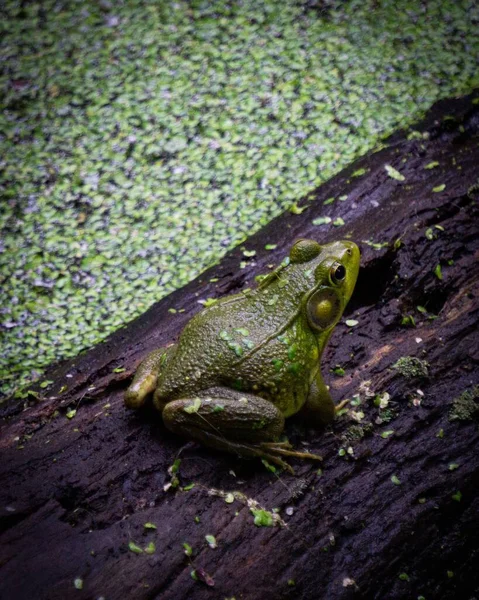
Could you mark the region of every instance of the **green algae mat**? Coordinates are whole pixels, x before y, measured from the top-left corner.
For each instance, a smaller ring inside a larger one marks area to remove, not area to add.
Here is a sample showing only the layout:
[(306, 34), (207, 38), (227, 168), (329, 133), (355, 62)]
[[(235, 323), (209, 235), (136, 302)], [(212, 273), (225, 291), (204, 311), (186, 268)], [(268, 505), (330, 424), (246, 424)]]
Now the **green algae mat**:
[(437, 98), (465, 94), (478, 85), (479, 7), (472, 2), (316, 2), (251, 1), (237, 2), (51, 2), (38, 3), (4, 2), (0, 22), (2, 109), (0, 120), (0, 337), (0, 392), (5, 394), (40, 375), (46, 365), (92, 346), (165, 295), (191, 279), (282, 211), (295, 206), (295, 202), (400, 126), (412, 124)]

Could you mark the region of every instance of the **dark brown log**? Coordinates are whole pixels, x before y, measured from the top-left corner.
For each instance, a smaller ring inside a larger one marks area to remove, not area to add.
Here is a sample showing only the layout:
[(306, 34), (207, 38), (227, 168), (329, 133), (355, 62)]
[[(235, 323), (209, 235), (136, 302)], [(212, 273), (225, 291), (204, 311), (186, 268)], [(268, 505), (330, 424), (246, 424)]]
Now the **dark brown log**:
[[(181, 290), (171, 294), (99, 346), (51, 370), (46, 377), (55, 381), (42, 399), (12, 400), (1, 406), (0, 526), (0, 598), (5, 599), (184, 599), (188, 598), (301, 599), (471, 599), (479, 595), (479, 542), (478, 509), (479, 466), (477, 410), (479, 285), (478, 199), (479, 195), (479, 103), (471, 97), (436, 104), (412, 136), (402, 132), (389, 139), (385, 148), (361, 159), (299, 203), (308, 207), (301, 215), (283, 214), (242, 245), (258, 252), (247, 268), (239, 268), (244, 256), (239, 248)], [(173, 341), (192, 314), (201, 308), (197, 300), (220, 296), (253, 285), (255, 276), (281, 260), (296, 237), (310, 237), (326, 242), (346, 235), (362, 246), (362, 269), (347, 316), (358, 320), (357, 328), (339, 324), (324, 357), (323, 369), (336, 401), (354, 396), (361, 387), (361, 405), (352, 409), (365, 415), (358, 424), (348, 412), (325, 432), (309, 431), (298, 421), (290, 420), (286, 432), (294, 444), (324, 456), (323, 474), (319, 477), (316, 464), (293, 461), (297, 476), (269, 473), (259, 461), (245, 460), (192, 445), (180, 451), (179, 487), (163, 491), (171, 476), (167, 473), (185, 442), (167, 432), (151, 408), (135, 414), (123, 408), (122, 394), (137, 364), (150, 350)], [(282, 520), (274, 527), (255, 527), (247, 499), (266, 509), (278, 508)], [(392, 366), (402, 357), (415, 357), (428, 363), (428, 371), (408, 379)], [(313, 219), (324, 214), (345, 219), (344, 227), (312, 226)], [(388, 406), (381, 410), (365, 391), (390, 395)], [(151, 554), (136, 554), (127, 547), (131, 540), (143, 549), (152, 541), (157, 549)], [(404, 182), (391, 178), (384, 168), (389, 163), (405, 176)], [(346, 369), (344, 378), (327, 373), (336, 364)], [(323, 206), (324, 199), (345, 195), (348, 200)], [(204, 535), (215, 535), (218, 547), (210, 549)], [(375, 249), (363, 241), (387, 242), (389, 246)], [(225, 502), (224, 494), (237, 491), (233, 504)], [(192, 558), (185, 556), (183, 542), (193, 546)], [(214, 588), (205, 584), (203, 571), (213, 578)], [(278, 243), (276, 251), (264, 251), (265, 243)], [(457, 414), (460, 395), (467, 413)], [(75, 578), (83, 580), (83, 590), (74, 589)], [(144, 529), (145, 522), (155, 523), (157, 530)], [(70, 409), (78, 410), (72, 420), (65, 417)], [(368, 170), (363, 176), (352, 176), (359, 168)], [(442, 280), (433, 272), (441, 264)], [(200, 582), (189, 574), (196, 567)], [(169, 308), (185, 310), (171, 315)], [(434, 160), (439, 166), (425, 169)], [(443, 183), (444, 191), (432, 191)]]

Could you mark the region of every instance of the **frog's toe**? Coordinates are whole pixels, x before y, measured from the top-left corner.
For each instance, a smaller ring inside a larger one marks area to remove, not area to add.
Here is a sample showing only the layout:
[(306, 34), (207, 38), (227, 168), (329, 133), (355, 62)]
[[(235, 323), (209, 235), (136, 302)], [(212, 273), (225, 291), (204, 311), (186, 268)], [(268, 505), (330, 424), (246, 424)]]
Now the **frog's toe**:
[(145, 403), (146, 399), (156, 388), (159, 368), (165, 354), (165, 349), (157, 349), (150, 353), (139, 366), (134, 377), (132, 382), (126, 392), (124, 398), (125, 405), (129, 408), (134, 409), (138, 409)]
[(140, 407), (144, 404), (145, 398), (141, 395), (139, 391), (130, 387), (125, 393), (124, 402), (127, 407), (131, 409), (136, 409)]
[(293, 447), (287, 442), (282, 442), (276, 443), (264, 443), (260, 444), (261, 448), (264, 448), (266, 452), (277, 455), (286, 456), (290, 456), (296, 458), (312, 460), (321, 461), (324, 459), (319, 455), (313, 454), (306, 452), (302, 452), (291, 449)]

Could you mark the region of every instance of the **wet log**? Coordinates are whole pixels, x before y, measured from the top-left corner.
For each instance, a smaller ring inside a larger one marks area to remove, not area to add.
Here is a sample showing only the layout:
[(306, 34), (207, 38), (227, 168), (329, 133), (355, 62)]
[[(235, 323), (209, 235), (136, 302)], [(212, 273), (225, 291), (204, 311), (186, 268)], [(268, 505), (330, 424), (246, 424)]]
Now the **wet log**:
[[(479, 255), (478, 223), (479, 171), (479, 104), (476, 96), (437, 103), (414, 131), (400, 132), (388, 139), (381, 150), (367, 155), (299, 202), (302, 214), (284, 213), (241, 245), (257, 254), (247, 260), (239, 247), (180, 291), (172, 293), (100, 345), (50, 370), (45, 378), (54, 382), (47, 390), (36, 387), (27, 399), (12, 399), (1, 406), (0, 525), (0, 597), (4, 599), (205, 599), (214, 598), (335, 600), (419, 598), (449, 600), (474, 598), (479, 594), (479, 528), (478, 375)], [(270, 471), (257, 460), (246, 460), (186, 443), (163, 428), (160, 417), (149, 407), (135, 414), (123, 408), (122, 395), (139, 361), (151, 350), (174, 341), (188, 319), (201, 307), (198, 301), (251, 287), (255, 276), (280, 262), (294, 240), (304, 236), (327, 242), (345, 236), (359, 242), (363, 254), (356, 292), (324, 355), (323, 371), (336, 401), (351, 398), (350, 408), (326, 431), (314, 431), (292, 418), (285, 431), (293, 444), (324, 456), (321, 472), (315, 464), (293, 461), (297, 475)], [(330, 224), (313, 225), (319, 216), (330, 216)], [(217, 548), (211, 548), (204, 536), (214, 535)], [(278, 244), (274, 251), (265, 251), (265, 244)], [(357, 320), (357, 326), (346, 326), (345, 319)]]

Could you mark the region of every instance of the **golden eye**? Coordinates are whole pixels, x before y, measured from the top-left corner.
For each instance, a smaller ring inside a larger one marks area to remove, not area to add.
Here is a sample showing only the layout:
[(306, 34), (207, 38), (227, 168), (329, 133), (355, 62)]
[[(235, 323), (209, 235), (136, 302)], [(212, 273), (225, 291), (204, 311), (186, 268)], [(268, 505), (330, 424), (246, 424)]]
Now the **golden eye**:
[(346, 276), (346, 268), (340, 262), (336, 262), (331, 266), (330, 273), (330, 278), (332, 283), (336, 285), (341, 284), (344, 280)]
[(328, 288), (318, 290), (312, 294), (307, 303), (306, 309), (309, 323), (314, 329), (323, 330), (328, 328), (337, 321), (341, 313), (341, 303), (336, 291)]

